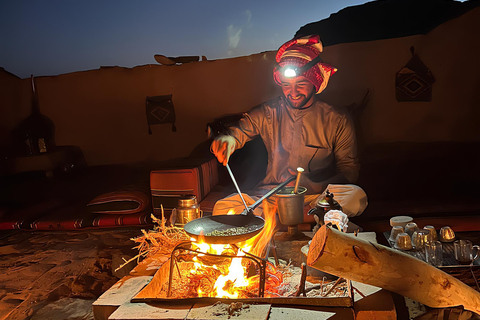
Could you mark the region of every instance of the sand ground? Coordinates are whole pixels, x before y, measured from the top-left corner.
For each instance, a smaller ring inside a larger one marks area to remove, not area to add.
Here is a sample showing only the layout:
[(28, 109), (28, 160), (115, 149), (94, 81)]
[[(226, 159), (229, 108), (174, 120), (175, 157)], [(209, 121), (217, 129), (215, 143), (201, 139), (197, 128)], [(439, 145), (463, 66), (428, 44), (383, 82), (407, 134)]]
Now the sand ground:
[(138, 252), (132, 248), (136, 245), (130, 238), (141, 235), (141, 228), (114, 229), (79, 231), (56, 231), (48, 232), (38, 231), (34, 232), (20, 231), (0, 231), (0, 319), (60, 319), (67, 320), (93, 319), (91, 304), (105, 291), (134, 267), (134, 263), (116, 272), (114, 271), (122, 262), (122, 258), (129, 259)]

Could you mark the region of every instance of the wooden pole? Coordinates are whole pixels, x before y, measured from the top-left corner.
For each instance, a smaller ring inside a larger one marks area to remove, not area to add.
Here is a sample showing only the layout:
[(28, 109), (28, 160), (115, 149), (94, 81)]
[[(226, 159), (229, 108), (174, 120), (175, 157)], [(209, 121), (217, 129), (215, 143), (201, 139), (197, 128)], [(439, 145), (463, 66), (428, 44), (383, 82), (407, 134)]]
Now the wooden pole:
[(317, 232), (311, 242), (307, 259), (307, 264), (312, 267), (337, 276), (386, 289), (410, 298), (430, 307), (439, 308), (463, 305), (466, 309), (480, 314), (480, 293), (453, 277), (433, 266), (402, 252), (374, 243), (360, 239), (324, 225)]

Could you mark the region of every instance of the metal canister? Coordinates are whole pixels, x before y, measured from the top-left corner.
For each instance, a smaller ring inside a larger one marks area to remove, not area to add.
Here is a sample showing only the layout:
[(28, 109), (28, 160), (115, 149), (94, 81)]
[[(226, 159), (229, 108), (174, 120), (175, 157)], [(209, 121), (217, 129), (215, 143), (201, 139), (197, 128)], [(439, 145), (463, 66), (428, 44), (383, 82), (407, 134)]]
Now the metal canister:
[(277, 203), (279, 219), (282, 224), (288, 226), (292, 226), (297, 225), (303, 223), (304, 194), (307, 189), (300, 186), (297, 193), (294, 194), (293, 187), (286, 187), (281, 190), (275, 194), (276, 202)]
[(195, 195), (186, 195), (179, 198), (178, 202), (178, 206), (172, 210), (172, 224), (178, 227), (183, 227), (187, 223), (195, 219), (202, 217), (203, 213), (199, 206)]

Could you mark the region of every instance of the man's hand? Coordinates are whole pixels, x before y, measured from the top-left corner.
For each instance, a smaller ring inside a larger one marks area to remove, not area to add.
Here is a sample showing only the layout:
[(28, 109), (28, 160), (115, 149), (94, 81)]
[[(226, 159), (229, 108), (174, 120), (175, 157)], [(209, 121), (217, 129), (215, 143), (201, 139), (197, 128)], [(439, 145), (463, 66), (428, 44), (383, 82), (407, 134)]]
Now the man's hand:
[(226, 135), (222, 135), (215, 138), (212, 143), (210, 149), (212, 153), (216, 156), (219, 162), (226, 166), (232, 153), (235, 151), (236, 141), (232, 136)]

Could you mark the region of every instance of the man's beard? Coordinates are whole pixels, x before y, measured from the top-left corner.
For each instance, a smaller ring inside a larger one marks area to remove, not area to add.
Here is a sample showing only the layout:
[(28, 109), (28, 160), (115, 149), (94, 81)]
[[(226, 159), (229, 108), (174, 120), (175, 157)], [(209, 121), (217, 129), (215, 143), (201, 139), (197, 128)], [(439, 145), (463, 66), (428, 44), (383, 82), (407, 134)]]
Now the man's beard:
[(302, 94), (299, 99), (292, 101), (290, 97), (291, 97), (291, 95), (285, 96), (285, 98), (287, 101), (290, 107), (294, 108), (295, 109), (300, 109), (310, 107), (310, 105), (306, 105), (311, 99), (315, 93), (313, 90), (308, 96), (306, 96)]

